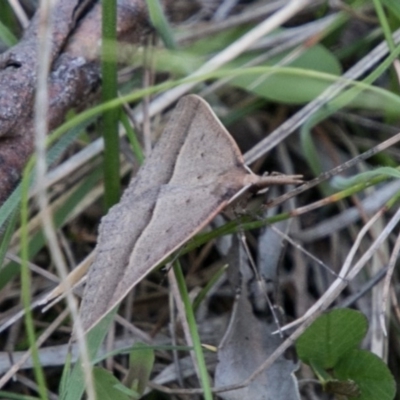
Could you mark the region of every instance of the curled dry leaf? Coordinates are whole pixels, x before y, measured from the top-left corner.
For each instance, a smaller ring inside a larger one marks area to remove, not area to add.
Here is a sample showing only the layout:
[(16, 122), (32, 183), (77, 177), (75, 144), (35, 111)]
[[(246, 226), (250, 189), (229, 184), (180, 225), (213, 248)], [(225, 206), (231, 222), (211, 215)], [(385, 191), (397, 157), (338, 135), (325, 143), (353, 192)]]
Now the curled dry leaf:
[(235, 197), (244, 190), (251, 188), (260, 188), (273, 184), (299, 183), (299, 176), (270, 176), (263, 177), (250, 173), (246, 167), (240, 151), (233, 139), (217, 118), (207, 103), (196, 95), (190, 95), (183, 98), (178, 104), (171, 119), (159, 141), (137, 175), (131, 182), (118, 205), (114, 206), (104, 218), (101, 223), (95, 260), (89, 272), (81, 309), (81, 318), (85, 330), (89, 330), (106, 314), (117, 305), (136, 284), (163, 260), (198, 232)]

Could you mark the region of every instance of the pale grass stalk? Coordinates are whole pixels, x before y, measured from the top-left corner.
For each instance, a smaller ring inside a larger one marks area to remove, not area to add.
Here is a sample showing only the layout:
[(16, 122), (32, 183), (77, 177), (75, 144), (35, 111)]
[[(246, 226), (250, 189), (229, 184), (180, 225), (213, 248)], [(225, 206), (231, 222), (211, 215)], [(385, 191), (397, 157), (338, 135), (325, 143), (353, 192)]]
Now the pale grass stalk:
[[(40, 4), (39, 13), (38, 41), (37, 84), (34, 111), (35, 143), (35, 149), (37, 157), (36, 172), (36, 184), (37, 194), (36, 196), (40, 211), (44, 232), (50, 253), (62, 282), (68, 276), (68, 270), (63, 255), (58, 242), (51, 211), (50, 211), (46, 188), (46, 173), (47, 169), (46, 160), (46, 139), (48, 131), (48, 109), (49, 105), (48, 84), (48, 76), (51, 62), (52, 30), (52, 24), (51, 17), (53, 10), (56, 5), (56, 1), (46, 0), (42, 0)], [(88, 398), (90, 400), (96, 399), (89, 355), (85, 340), (83, 329), (79, 319), (78, 310), (76, 302), (72, 292), (67, 291), (67, 304), (75, 324), (76, 335), (82, 358), (82, 365)]]
[(274, 226), (275, 225), (271, 225), (271, 229), (277, 234), (281, 236), (284, 240), (291, 244), (294, 248), (298, 250), (302, 253), (307, 257), (324, 269), (329, 273), (335, 276), (337, 276), (337, 275), (330, 266), (325, 263), (320, 259), (307, 250), (297, 242), (290, 237), (290, 236)]
[[(97, 200), (100, 198), (104, 191), (102, 184), (99, 184), (94, 187), (93, 190), (80, 200), (79, 204), (70, 212), (67, 219), (63, 223), (67, 223), (72, 220), (93, 204)], [(58, 211), (73, 194), (80, 185), (82, 183), (78, 182), (68, 190), (64, 192), (53, 201), (49, 207), (52, 214)], [(27, 227), (29, 236), (36, 234), (41, 228), (41, 218), (38, 214), (31, 217)], [(11, 259), (13, 253), (18, 253), (20, 250), (19, 238), (21, 233), (21, 229), (18, 229), (13, 235), (10, 244), (8, 253)], [(60, 280), (58, 277), (57, 282)]]
[[(369, 321), (369, 327), (370, 339), (369, 350), (378, 356), (386, 363), (388, 354), (388, 338), (383, 333), (380, 320), (381, 304), (383, 293), (384, 282), (377, 282), (372, 288), (370, 297), (371, 301), (371, 307)], [(388, 265), (390, 256), (389, 243), (383, 243), (379, 250), (375, 254), (371, 260), (369, 269), (369, 273), (375, 276), (384, 266)], [(386, 222), (384, 218), (380, 218), (371, 229), (370, 234), (371, 238), (375, 239), (384, 227)], [(375, 191), (379, 191), (379, 187), (378, 189)]]
[[(36, 342), (36, 346), (39, 348), (51, 335), (58, 327), (68, 315), (68, 309), (65, 309), (46, 329), (39, 337)], [(14, 364), (10, 368), (0, 379), (0, 388), (2, 388), (17, 372), (24, 364), (28, 360), (31, 355), (31, 350), (27, 350), (23, 356)]]
[(236, 6), (238, 2), (238, 0), (225, 0), (220, 4), (218, 8), (215, 12), (212, 18), (213, 21), (223, 21), (228, 15), (232, 8)]
[(8, 0), (8, 2), (12, 9), (19, 22), (24, 29), (26, 29), (29, 24), (29, 20), (23, 8), (18, 0)]
[(396, 74), (398, 82), (400, 82), (400, 60), (396, 59), (397, 60), (394, 60), (393, 64), (394, 70)]
[(290, 323), (281, 328), (281, 332), (287, 330), (304, 322), (320, 308), (327, 300), (331, 298), (333, 294), (338, 292), (338, 288), (342, 287), (343, 285), (347, 285), (348, 274), (355, 255), (359, 248), (361, 242), (365, 235), (373, 225), (383, 214), (384, 209), (380, 209), (364, 226), (359, 233), (350, 251), (345, 260), (336, 280), (332, 284), (320, 299), (300, 318)]
[(203, 37), (210, 36), (225, 30), (236, 27), (240, 25), (253, 23), (255, 20), (259, 20), (266, 17), (287, 4), (288, 0), (278, 0), (273, 2), (269, 2), (265, 4), (261, 4), (243, 11), (242, 13), (232, 15), (222, 21), (219, 21), (218, 24), (213, 23), (205, 24), (201, 23), (199, 27), (190, 27), (183, 32), (176, 32), (175, 37), (178, 44), (187, 41), (194, 41)]
[(389, 299), (390, 285), (391, 281), (394, 271), (396, 264), (397, 259), (398, 261), (400, 250), (400, 233), (396, 240), (395, 245), (388, 263), (388, 270), (385, 278), (384, 285), (382, 293), (382, 299), (380, 317), (380, 323), (382, 330), (386, 336), (388, 335), (386, 327), (386, 321), (385, 323), (386, 314), (389, 310), (388, 311), (389, 306), (388, 297)]

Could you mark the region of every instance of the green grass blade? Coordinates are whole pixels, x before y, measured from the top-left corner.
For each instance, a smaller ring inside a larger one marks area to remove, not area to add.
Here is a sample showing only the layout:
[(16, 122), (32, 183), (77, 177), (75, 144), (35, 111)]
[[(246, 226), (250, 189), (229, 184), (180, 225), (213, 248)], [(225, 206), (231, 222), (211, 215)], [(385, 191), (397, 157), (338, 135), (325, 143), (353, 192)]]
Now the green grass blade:
[(1, 241), (0, 246), (0, 271), (1, 271), (4, 261), (5, 255), (7, 251), (9, 244), (15, 229), (16, 224), (18, 217), (18, 213), (16, 209), (11, 215), (9, 219), (8, 224)]
[(169, 25), (162, 8), (159, 0), (146, 0), (150, 16), (150, 20), (160, 36), (164, 43), (165, 47), (172, 50), (177, 48), (176, 42), (175, 42), (172, 31)]
[(395, 45), (392, 36), (392, 34), (384, 9), (380, 0), (373, 0), (374, 6), (381, 26), (383, 31), (390, 50), (392, 53), (395, 49)]
[(210, 383), (203, 351), (192, 306), (187, 289), (183, 273), (178, 261), (173, 266), (173, 267), (183, 304), (184, 304), (186, 315), (188, 321), (190, 332), (192, 338), (199, 371), (201, 384), (204, 392), (204, 398), (207, 400), (212, 400), (213, 398)]
[(142, 148), (138, 140), (136, 133), (135, 133), (125, 112), (121, 112), (120, 119), (125, 129), (128, 138), (132, 147), (132, 149), (136, 158), (140, 165), (141, 164), (142, 164), (144, 160), (144, 156)]
[[(119, 201), (121, 189), (119, 175), (120, 168), (118, 127), (119, 113), (119, 109), (105, 111), (102, 120), (102, 126), (104, 142), (104, 166), (105, 204), (106, 210)], [(116, 32), (116, 0), (102, 0), (102, 7), (103, 10), (102, 15), (102, 100), (105, 102), (117, 98), (117, 57)]]

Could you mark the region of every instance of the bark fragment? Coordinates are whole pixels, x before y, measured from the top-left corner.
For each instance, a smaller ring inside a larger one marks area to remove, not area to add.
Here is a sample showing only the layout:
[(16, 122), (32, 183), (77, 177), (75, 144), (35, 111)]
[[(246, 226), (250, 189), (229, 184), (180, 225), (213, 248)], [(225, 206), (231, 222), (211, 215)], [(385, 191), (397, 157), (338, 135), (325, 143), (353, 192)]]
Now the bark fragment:
[[(98, 92), (100, 84), (100, 61), (98, 56), (101, 42), (101, 5), (95, 1), (73, 0), (75, 1), (60, 1), (55, 9), (53, 17), (53, 29), (52, 66), (49, 78), (49, 92), (50, 104), (48, 125), (50, 131), (62, 123), (66, 114), (71, 108), (82, 109), (88, 105), (88, 98)], [(23, 168), (33, 149), (34, 138), (33, 117), (33, 105), (36, 82), (36, 70), (38, 39), (38, 17), (36, 14), (19, 43), (0, 56), (0, 205), (4, 201), (19, 181)], [(117, 33), (119, 41), (128, 40), (132, 43), (140, 43), (150, 30), (145, 0), (118, 0), (118, 8)]]

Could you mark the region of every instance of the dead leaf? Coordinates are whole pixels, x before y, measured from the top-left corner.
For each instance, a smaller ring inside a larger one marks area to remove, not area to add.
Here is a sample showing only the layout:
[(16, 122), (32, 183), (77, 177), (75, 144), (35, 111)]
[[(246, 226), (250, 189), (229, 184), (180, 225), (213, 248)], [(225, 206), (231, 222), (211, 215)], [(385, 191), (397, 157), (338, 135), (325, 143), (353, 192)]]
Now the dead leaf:
[[(239, 294), (237, 295), (228, 329), (218, 349), (218, 362), (215, 373), (215, 387), (239, 384), (245, 380), (276, 350), (284, 340), (278, 335), (271, 335), (277, 328), (270, 314), (265, 298), (266, 293), (252, 291), (255, 287), (257, 280), (237, 236), (233, 236), (232, 245), (228, 257), (229, 266), (228, 273), (229, 280), (232, 286)], [(294, 374), (298, 367), (297, 363), (282, 355), (271, 367), (261, 373), (245, 387), (230, 391), (218, 393), (222, 400), (258, 399), (269, 400), (277, 400), (284, 399), (299, 400), (300, 396), (298, 386)], [(270, 258), (266, 260), (263, 269), (271, 272), (276, 270), (282, 248), (281, 243), (283, 239), (269, 229), (274, 236), (270, 236), (269, 249)], [(260, 302), (264, 302), (264, 311), (260, 307)]]

